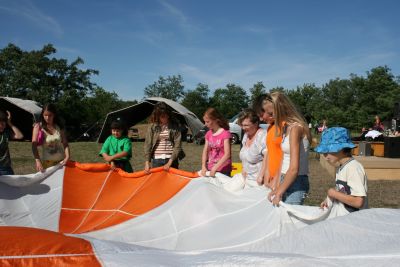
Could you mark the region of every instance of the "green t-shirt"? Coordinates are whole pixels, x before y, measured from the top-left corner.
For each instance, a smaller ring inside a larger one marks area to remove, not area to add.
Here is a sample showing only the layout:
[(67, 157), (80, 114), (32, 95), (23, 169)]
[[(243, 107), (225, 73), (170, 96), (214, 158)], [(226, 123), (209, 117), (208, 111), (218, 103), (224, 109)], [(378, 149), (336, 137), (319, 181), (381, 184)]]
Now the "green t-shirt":
[(99, 154), (101, 157), (103, 153), (109, 154), (108, 155), (112, 156), (121, 152), (126, 152), (129, 154), (125, 157), (123, 157), (116, 159), (115, 158), (115, 162), (123, 162), (124, 167), (122, 168), (127, 172), (132, 172), (133, 170), (129, 162), (129, 161), (132, 156), (132, 145), (130, 140), (127, 136), (123, 136), (119, 139), (111, 135), (105, 141)]

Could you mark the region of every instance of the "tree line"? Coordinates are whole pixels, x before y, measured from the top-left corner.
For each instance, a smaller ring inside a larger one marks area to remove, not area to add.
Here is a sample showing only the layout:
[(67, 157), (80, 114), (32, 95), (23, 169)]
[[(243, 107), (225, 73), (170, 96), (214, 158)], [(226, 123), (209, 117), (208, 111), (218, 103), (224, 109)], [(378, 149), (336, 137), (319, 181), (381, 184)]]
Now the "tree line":
[[(308, 121), (313, 123), (327, 120), (329, 125), (339, 125), (352, 129), (359, 129), (372, 125), (374, 115), (378, 115), (384, 120), (389, 120), (393, 117), (394, 104), (400, 101), (400, 78), (393, 75), (387, 66), (379, 66), (366, 72), (366, 77), (352, 74), (346, 79), (332, 79), (322, 86), (317, 86), (313, 84), (305, 84), (292, 89), (280, 87), (268, 88), (261, 81), (257, 82), (248, 90), (234, 83), (229, 83), (225, 86), (211, 90), (207, 84), (199, 83), (194, 89), (185, 89), (182, 75), (161, 76), (153, 83), (144, 88), (144, 97), (164, 97), (180, 103), (194, 113), (201, 119), (204, 112), (210, 106), (214, 107), (221, 111), (227, 118), (231, 118), (243, 109), (250, 106), (255, 98), (261, 94), (278, 90), (287, 94), (302, 112)], [(52, 44), (45, 45), (39, 50), (25, 51), (13, 44), (9, 44), (0, 51), (0, 95), (34, 100), (42, 105), (46, 103), (56, 103), (68, 127), (68, 131), (72, 140), (77, 138), (92, 125), (97, 125), (101, 126), (108, 112), (123, 108), (138, 103), (138, 100), (127, 101), (121, 99), (115, 91), (109, 91), (91, 81), (92, 77), (100, 73), (95, 69), (81, 69), (85, 61), (79, 57), (70, 63), (65, 59), (55, 57), (56, 50)]]

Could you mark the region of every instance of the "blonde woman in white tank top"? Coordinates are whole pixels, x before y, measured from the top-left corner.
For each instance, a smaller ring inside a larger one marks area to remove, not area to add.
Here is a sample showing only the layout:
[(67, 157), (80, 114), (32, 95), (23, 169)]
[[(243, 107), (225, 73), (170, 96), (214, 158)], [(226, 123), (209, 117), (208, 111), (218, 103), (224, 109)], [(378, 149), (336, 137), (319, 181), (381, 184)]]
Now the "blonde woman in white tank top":
[(282, 125), (280, 131), (282, 134), (282, 142), (281, 147), (284, 155), (282, 165), (281, 177), (279, 185), (270, 192), (268, 198), (274, 205), (279, 205), (280, 201), (290, 204), (303, 205), (305, 197), (309, 190), (308, 171), (308, 150), (311, 138), (310, 132), (307, 124), (304, 118), (296, 109), (294, 105), (287, 96), (280, 92), (275, 92), (271, 94), (274, 106), (274, 113), (276, 125)]

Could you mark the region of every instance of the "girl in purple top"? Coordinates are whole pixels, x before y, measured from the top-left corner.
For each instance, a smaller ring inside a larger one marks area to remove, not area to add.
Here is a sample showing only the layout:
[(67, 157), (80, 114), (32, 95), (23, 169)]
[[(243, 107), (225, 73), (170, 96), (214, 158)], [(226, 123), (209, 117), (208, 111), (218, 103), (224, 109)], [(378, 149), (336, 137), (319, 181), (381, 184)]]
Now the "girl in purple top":
[(216, 109), (212, 108), (208, 108), (205, 113), (203, 119), (205, 123), (206, 127), (210, 129), (205, 136), (205, 143), (202, 155), (202, 168), (201, 172), (202, 176), (206, 176), (206, 171), (210, 171), (210, 176), (215, 176), (215, 172), (219, 172), (229, 176), (231, 172), (232, 168), (231, 163), (231, 146), (230, 142), (231, 134), (229, 130), (229, 126), (228, 122)]

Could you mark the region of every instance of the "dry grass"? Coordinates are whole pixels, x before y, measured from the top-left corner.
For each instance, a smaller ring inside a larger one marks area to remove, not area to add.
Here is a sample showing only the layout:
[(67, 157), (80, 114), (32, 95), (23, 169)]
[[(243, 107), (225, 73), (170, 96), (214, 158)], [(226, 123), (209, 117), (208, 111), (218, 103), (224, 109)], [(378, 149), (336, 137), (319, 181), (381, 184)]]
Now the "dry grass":
[[(369, 206), (376, 208), (400, 208), (400, 180), (396, 181), (391, 181), (382, 180), (378, 181), (369, 181), (368, 186), (368, 190)], [(311, 188), (309, 196), (306, 201), (306, 205), (318, 205), (325, 197), (328, 188), (334, 186), (334, 180), (320, 164), (314, 153), (310, 153), (309, 167), (310, 171), (309, 175)], [(25, 174), (35, 172), (33, 158), (31, 150), (31, 146), (29, 142), (11, 142), (10, 147), (14, 171), (18, 174)], [(102, 145), (92, 142), (78, 142), (70, 144), (71, 148), (72, 160), (80, 162), (103, 162), (102, 158), (97, 155)], [(183, 146), (186, 153), (186, 157), (180, 164), (181, 169), (189, 171), (198, 171), (201, 166), (201, 154), (203, 146), (184, 142)], [(135, 170), (141, 170), (144, 166), (143, 157), (143, 142), (133, 142), (133, 156), (131, 163)], [(240, 145), (232, 145), (232, 152), (233, 161), (238, 162)]]

